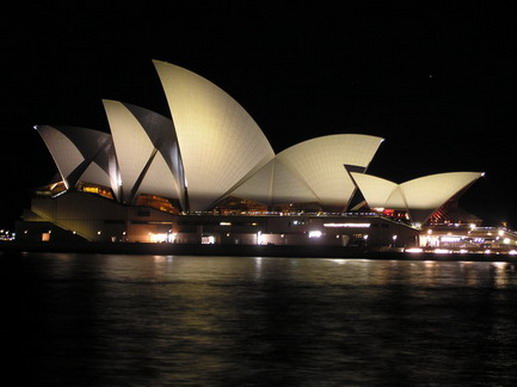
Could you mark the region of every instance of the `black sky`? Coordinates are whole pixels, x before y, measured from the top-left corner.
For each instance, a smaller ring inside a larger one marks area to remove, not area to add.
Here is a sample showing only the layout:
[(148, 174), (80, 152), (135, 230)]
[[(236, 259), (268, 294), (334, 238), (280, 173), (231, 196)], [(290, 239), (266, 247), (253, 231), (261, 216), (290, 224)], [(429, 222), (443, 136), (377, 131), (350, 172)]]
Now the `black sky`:
[(277, 152), (302, 140), (333, 133), (365, 133), (386, 138), (370, 167), (369, 173), (398, 182), (433, 173), (470, 170), (487, 172), (461, 199), (462, 206), (492, 224), (507, 220), (516, 229), (517, 220), (515, 156), (517, 141), (516, 11), (495, 2), (380, 2), (362, 1), (331, 6), (323, 2), (297, 1), (270, 5), (266, 2), (170, 2), (132, 4), (107, 2), (52, 6), (45, 4), (16, 7), (4, 13), (2, 22), (3, 138), (0, 153), (3, 176), (3, 196), (0, 215), (1, 227), (11, 227), (13, 221), (29, 203), (30, 189), (46, 184), (56, 171), (47, 149), (32, 127), (37, 124), (69, 125), (109, 131), (101, 100), (113, 99), (136, 104), (170, 117), (165, 98), (151, 60), (157, 59), (183, 66), (214, 82), (237, 100), (256, 120)]

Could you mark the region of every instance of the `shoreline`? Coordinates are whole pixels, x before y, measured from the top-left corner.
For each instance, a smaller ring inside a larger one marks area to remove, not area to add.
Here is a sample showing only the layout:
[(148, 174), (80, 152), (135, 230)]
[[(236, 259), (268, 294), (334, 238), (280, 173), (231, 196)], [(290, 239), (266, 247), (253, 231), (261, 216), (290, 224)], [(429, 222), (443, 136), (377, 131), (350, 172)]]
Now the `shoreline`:
[(404, 252), (401, 248), (381, 249), (370, 249), (363, 247), (322, 246), (261, 245), (234, 245), (174, 244), (126, 243), (100, 242), (68, 243), (36, 242), (26, 242), (6, 241), (0, 243), (0, 252), (9, 253), (21, 253), (25, 252), (44, 253), (110, 254), (137, 255), (162, 255), (221, 256), (305, 258), (363, 259), (384, 260), (398, 260), (421, 261), (429, 260), (438, 261), (460, 261), (517, 262), (517, 256), (508, 254), (490, 253), (462, 253), (440, 254), (429, 252), (414, 253)]

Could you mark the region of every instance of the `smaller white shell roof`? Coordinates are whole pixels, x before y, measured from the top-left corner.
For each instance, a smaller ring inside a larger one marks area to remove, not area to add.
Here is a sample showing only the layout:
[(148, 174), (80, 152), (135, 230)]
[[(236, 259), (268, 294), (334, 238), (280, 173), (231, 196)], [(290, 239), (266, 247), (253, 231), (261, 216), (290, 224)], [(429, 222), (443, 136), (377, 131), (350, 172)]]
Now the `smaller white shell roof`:
[(351, 176), (360, 190), (364, 198), (370, 207), (375, 208), (382, 208), (405, 209), (407, 208), (407, 204), (403, 199), (400, 192), (398, 184), (382, 178), (362, 173), (351, 172)]
[[(149, 126), (144, 127), (139, 117), (144, 111), (118, 101), (104, 100), (103, 103), (105, 108), (113, 138), (116, 156), (118, 161), (124, 202), (130, 203), (141, 193), (153, 194), (171, 198), (179, 198), (180, 196), (177, 180), (172, 171), (172, 167), (163, 156), (166, 152), (160, 152), (160, 134), (150, 130)], [(159, 115), (145, 110), (146, 115)], [(172, 138), (173, 133), (165, 133)]]
[(371, 175), (351, 172), (351, 175), (369, 206), (372, 208), (386, 208), (407, 210), (411, 214), (414, 220), (424, 221), (426, 219), (415, 219), (429, 216), (433, 212), (439, 208), (449, 200), (485, 174), (481, 172), (454, 172), (435, 174), (422, 177), (399, 184)]
[(484, 175), (482, 172), (450, 172), (430, 175), (411, 180), (400, 184), (400, 188), (410, 208), (415, 209), (437, 209), (449, 199)]
[(111, 139), (110, 135), (102, 132), (86, 128), (70, 127), (61, 127), (46, 125), (34, 127), (43, 139), (53, 158), (63, 181), (67, 188), (71, 188), (80, 180), (109, 187), (111, 184), (108, 164), (110, 157), (109, 153), (111, 144)]

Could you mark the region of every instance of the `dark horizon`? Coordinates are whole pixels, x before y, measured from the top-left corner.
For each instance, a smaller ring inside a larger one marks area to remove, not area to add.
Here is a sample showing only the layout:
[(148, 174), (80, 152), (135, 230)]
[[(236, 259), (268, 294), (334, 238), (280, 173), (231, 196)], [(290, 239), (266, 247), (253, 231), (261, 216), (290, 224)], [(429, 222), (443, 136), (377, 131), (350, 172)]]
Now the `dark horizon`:
[(399, 182), (434, 173), (458, 171), (481, 171), (487, 174), (472, 186), (459, 201), (461, 206), (491, 224), (507, 221), (511, 227), (517, 228), (516, 180), (513, 171), (517, 116), (515, 109), (515, 26), (508, 10), (486, 5), (472, 5), (468, 8), (443, 3), (432, 6), (397, 7), (370, 3), (348, 7), (342, 12), (323, 6), (313, 9), (303, 2), (296, 8), (243, 5), (233, 6), (227, 2), (220, 5), (162, 6), (158, 8), (144, 5), (122, 10), (106, 5), (33, 6), (30, 11), (14, 10), (5, 27), (3, 74), (5, 78), (4, 127), (7, 140), (2, 142), (1, 162), (4, 169), (4, 203), (0, 220), (2, 227), (11, 227), (23, 208), (29, 205), (30, 190), (47, 183), (56, 172), (54, 163), (33, 125), (67, 125), (109, 131), (101, 100), (113, 99), (138, 105), (169, 117), (166, 100), (152, 64), (153, 59), (174, 63), (199, 74), (222, 88), (248, 111), (264, 132), (276, 152), (313, 137), (337, 133), (359, 133), (380, 136), (386, 139), (371, 163), (368, 173)]

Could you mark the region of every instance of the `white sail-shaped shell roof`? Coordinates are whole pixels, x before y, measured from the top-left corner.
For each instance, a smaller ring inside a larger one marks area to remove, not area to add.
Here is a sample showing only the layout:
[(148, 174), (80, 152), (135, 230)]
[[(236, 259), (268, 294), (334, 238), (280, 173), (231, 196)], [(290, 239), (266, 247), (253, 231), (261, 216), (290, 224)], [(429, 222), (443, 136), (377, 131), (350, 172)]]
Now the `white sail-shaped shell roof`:
[(268, 163), (274, 157), (274, 153), (267, 139), (255, 121), (234, 99), (216, 85), (198, 75), (178, 66), (159, 61), (153, 61), (162, 84), (168, 103), (181, 152), (190, 207), (194, 211), (207, 209), (260, 167)]
[(45, 125), (35, 127), (44, 141), (51, 154), (63, 181), (67, 189), (73, 188), (79, 180), (101, 185), (108, 186), (113, 185), (109, 173), (109, 168), (111, 144), (111, 139), (109, 135), (95, 130), (84, 128), (62, 127), (57, 127)]
[(400, 188), (410, 208), (415, 209), (437, 209), (450, 198), (480, 178), (484, 174), (481, 172), (452, 172), (450, 173), (443, 173), (426, 176), (408, 181), (401, 184)]
[(230, 195), (247, 199), (271, 206), (276, 204), (295, 203), (308, 203), (319, 202), (316, 196), (307, 185), (304, 180), (295, 174), (280, 161), (275, 158), (251, 177), (244, 182), (235, 190)]
[(370, 207), (376, 208), (407, 209), (407, 204), (402, 196), (398, 184), (382, 178), (366, 174), (351, 172), (351, 176), (359, 188), (364, 198)]
[(368, 204), (372, 208), (386, 208), (407, 210), (414, 221), (423, 222), (436, 210), (461, 191), (465, 189), (472, 184), (484, 174), (481, 172), (455, 172), (436, 174), (422, 177), (405, 182), (401, 184), (397, 184), (375, 176), (352, 172), (351, 175)]
[(338, 134), (319, 137), (299, 143), (283, 151), (277, 155), (277, 159), (283, 163), (304, 180), (318, 198), (319, 203), (323, 205), (347, 207), (356, 188), (346, 170), (345, 166), (359, 167), (363, 169), (367, 168), (383, 140), (379, 137), (357, 134)]
[[(119, 165), (123, 196), (123, 202), (131, 204), (140, 193), (159, 195), (170, 198), (177, 198), (181, 196), (177, 181), (163, 154), (158, 150), (159, 144), (154, 143), (148, 134), (149, 128), (144, 128), (138, 116), (124, 104), (118, 101), (104, 100), (104, 105), (112, 134), (115, 151)], [(171, 131), (168, 135), (173, 136)], [(160, 137), (156, 135), (152, 137)]]
[(331, 206), (346, 207), (350, 201), (356, 188), (344, 166), (350, 166), (365, 170), (384, 139), (378, 137), (356, 134), (339, 134), (319, 137), (295, 145), (279, 153), (272, 162), (235, 190), (232, 195), (269, 204), (294, 203), (318, 203), (324, 206)]

